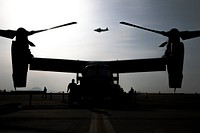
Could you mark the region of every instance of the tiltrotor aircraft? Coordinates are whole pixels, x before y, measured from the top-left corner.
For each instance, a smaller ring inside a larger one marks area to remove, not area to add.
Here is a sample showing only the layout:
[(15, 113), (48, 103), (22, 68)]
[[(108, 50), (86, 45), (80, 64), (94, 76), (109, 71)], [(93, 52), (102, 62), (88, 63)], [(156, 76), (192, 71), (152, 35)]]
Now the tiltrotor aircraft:
[(102, 32), (109, 31), (108, 27), (104, 29), (100, 28), (95, 29), (94, 31), (101, 33)]
[(166, 71), (166, 65), (168, 70), (169, 78), (169, 88), (180, 88), (182, 83), (183, 55), (183, 43), (180, 42), (180, 38), (187, 39), (199, 36), (200, 35), (200, 31), (196, 31), (190, 32), (189, 31), (181, 32), (176, 29), (173, 29), (168, 32), (152, 30), (124, 22), (119, 23), (139, 28), (157, 33), (165, 36), (169, 38), (168, 42), (163, 44), (167, 44), (167, 49), (164, 56), (159, 58), (136, 59), (130, 60), (124, 60), (102, 61), (89, 61), (60, 59), (44, 58), (40, 58), (34, 57), (31, 53), (29, 49), (29, 45), (34, 47), (34, 44), (28, 40), (28, 36), (37, 33), (77, 23), (75, 22), (70, 23), (58, 26), (43, 30), (33, 31), (27, 31), (23, 28), (19, 28), (17, 31), (9, 30), (0, 30), (0, 36), (12, 39), (16, 36), (16, 40), (12, 44), (12, 53), (13, 83), (15, 88), (20, 87), (26, 87), (27, 74), (28, 70), (45, 71), (75, 73), (77, 74), (77, 82), (81, 81), (80, 82), (80, 86), (77, 92), (77, 96), (84, 98), (97, 99), (103, 99), (108, 97), (112, 97), (118, 91), (117, 87), (119, 82), (119, 73), (126, 73), (145, 72), (162, 71)]

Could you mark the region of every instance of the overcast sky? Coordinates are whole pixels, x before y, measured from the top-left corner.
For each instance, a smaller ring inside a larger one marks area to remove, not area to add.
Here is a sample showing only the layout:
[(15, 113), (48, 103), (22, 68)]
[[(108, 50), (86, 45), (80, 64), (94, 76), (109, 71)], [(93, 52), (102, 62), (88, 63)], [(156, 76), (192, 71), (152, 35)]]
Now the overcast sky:
[[(94, 61), (103, 60), (113, 60), (155, 58), (160, 57), (164, 54), (165, 49), (157, 47), (168, 38), (156, 34), (118, 24), (121, 21), (125, 21), (143, 26), (148, 28), (167, 31), (175, 27), (181, 30), (200, 30), (200, 0), (112, 0), (0, 0), (0, 29), (6, 30), (8, 29), (15, 30), (20, 27), (24, 27), (28, 30), (38, 30), (48, 28), (62, 24), (76, 21), (78, 24), (36, 34), (28, 38), (37, 46), (31, 49), (32, 53), (35, 57), (48, 58), (56, 58)], [(200, 38), (193, 39), (184, 41), (185, 47), (185, 59), (183, 72), (184, 76), (182, 87), (178, 92), (191, 93), (200, 92), (200, 60)], [(141, 92), (174, 92), (168, 86), (168, 77), (167, 72), (153, 72), (149, 73), (142, 73), (120, 74), (120, 83), (122, 88), (127, 91), (132, 87)], [(77, 74), (30, 71), (29, 70), (26, 89), (30, 89), (36, 87), (47, 87), (49, 91), (57, 92), (60, 91), (65, 91), (67, 85)], [(10, 52), (12, 40), (0, 37), (0, 89), (14, 90), (12, 83), (11, 52)], [(110, 32), (99, 33), (92, 31), (99, 27), (104, 28), (108, 27)]]

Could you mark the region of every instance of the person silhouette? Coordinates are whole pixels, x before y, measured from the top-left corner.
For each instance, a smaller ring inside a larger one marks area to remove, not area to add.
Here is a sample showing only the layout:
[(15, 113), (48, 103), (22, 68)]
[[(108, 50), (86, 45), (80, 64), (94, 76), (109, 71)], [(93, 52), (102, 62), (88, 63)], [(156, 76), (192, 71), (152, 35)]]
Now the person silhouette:
[(44, 87), (43, 93), (42, 97), (45, 98), (47, 98), (47, 87)]
[(76, 84), (74, 79), (73, 78), (71, 84), (70, 82), (67, 88), (67, 94), (69, 91), (69, 103), (72, 104), (74, 104), (72, 103), (76, 100), (77, 94), (77, 84)]
[(76, 84), (74, 79), (73, 78), (71, 83), (69, 83), (67, 90), (68, 93), (70, 90), (70, 93), (73, 93), (75, 90), (77, 86), (77, 84)]
[(134, 90), (132, 86), (128, 93), (129, 100), (132, 100), (134, 95)]

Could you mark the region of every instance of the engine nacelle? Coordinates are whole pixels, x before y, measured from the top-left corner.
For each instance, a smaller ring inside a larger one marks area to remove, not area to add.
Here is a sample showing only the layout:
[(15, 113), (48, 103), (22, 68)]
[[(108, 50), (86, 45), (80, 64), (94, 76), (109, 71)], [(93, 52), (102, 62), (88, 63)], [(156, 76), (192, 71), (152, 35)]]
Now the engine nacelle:
[[(17, 87), (26, 87), (27, 74), (28, 68), (28, 64), (29, 64), (32, 57), (33, 57), (29, 49), (28, 50), (28, 46), (26, 47), (23, 46), (23, 42), (18, 43), (17, 41), (13, 41), (11, 50), (12, 56), (12, 63), (13, 75), (12, 73), (14, 87), (16, 88)], [(24, 43), (26, 43), (25, 41)]]
[(182, 73), (183, 69), (184, 55), (184, 46), (182, 42), (180, 42), (176, 44), (172, 44), (168, 46), (167, 45), (167, 50), (170, 50), (169, 55), (167, 55), (167, 67), (169, 79), (169, 87), (172, 88), (181, 88), (182, 84), (183, 75)]

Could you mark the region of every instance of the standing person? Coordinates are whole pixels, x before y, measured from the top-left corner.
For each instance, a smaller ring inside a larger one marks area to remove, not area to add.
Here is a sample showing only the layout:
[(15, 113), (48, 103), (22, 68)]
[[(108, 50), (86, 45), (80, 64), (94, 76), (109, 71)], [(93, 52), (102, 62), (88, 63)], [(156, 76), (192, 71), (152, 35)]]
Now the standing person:
[(75, 101), (77, 93), (77, 84), (76, 84), (74, 79), (73, 78), (71, 84), (70, 82), (67, 88), (67, 93), (70, 92), (69, 95), (69, 103), (72, 104), (73, 102), (74, 101)]
[(73, 78), (71, 84), (70, 82), (67, 88), (67, 92), (71, 91), (69, 92), (72, 93), (75, 91), (75, 90), (77, 86), (77, 84), (76, 84), (74, 79)]
[(128, 97), (130, 101), (133, 100), (134, 92), (134, 90), (132, 86), (130, 90), (128, 93)]
[(42, 97), (48, 98), (47, 97), (47, 87), (44, 87), (43, 93)]

